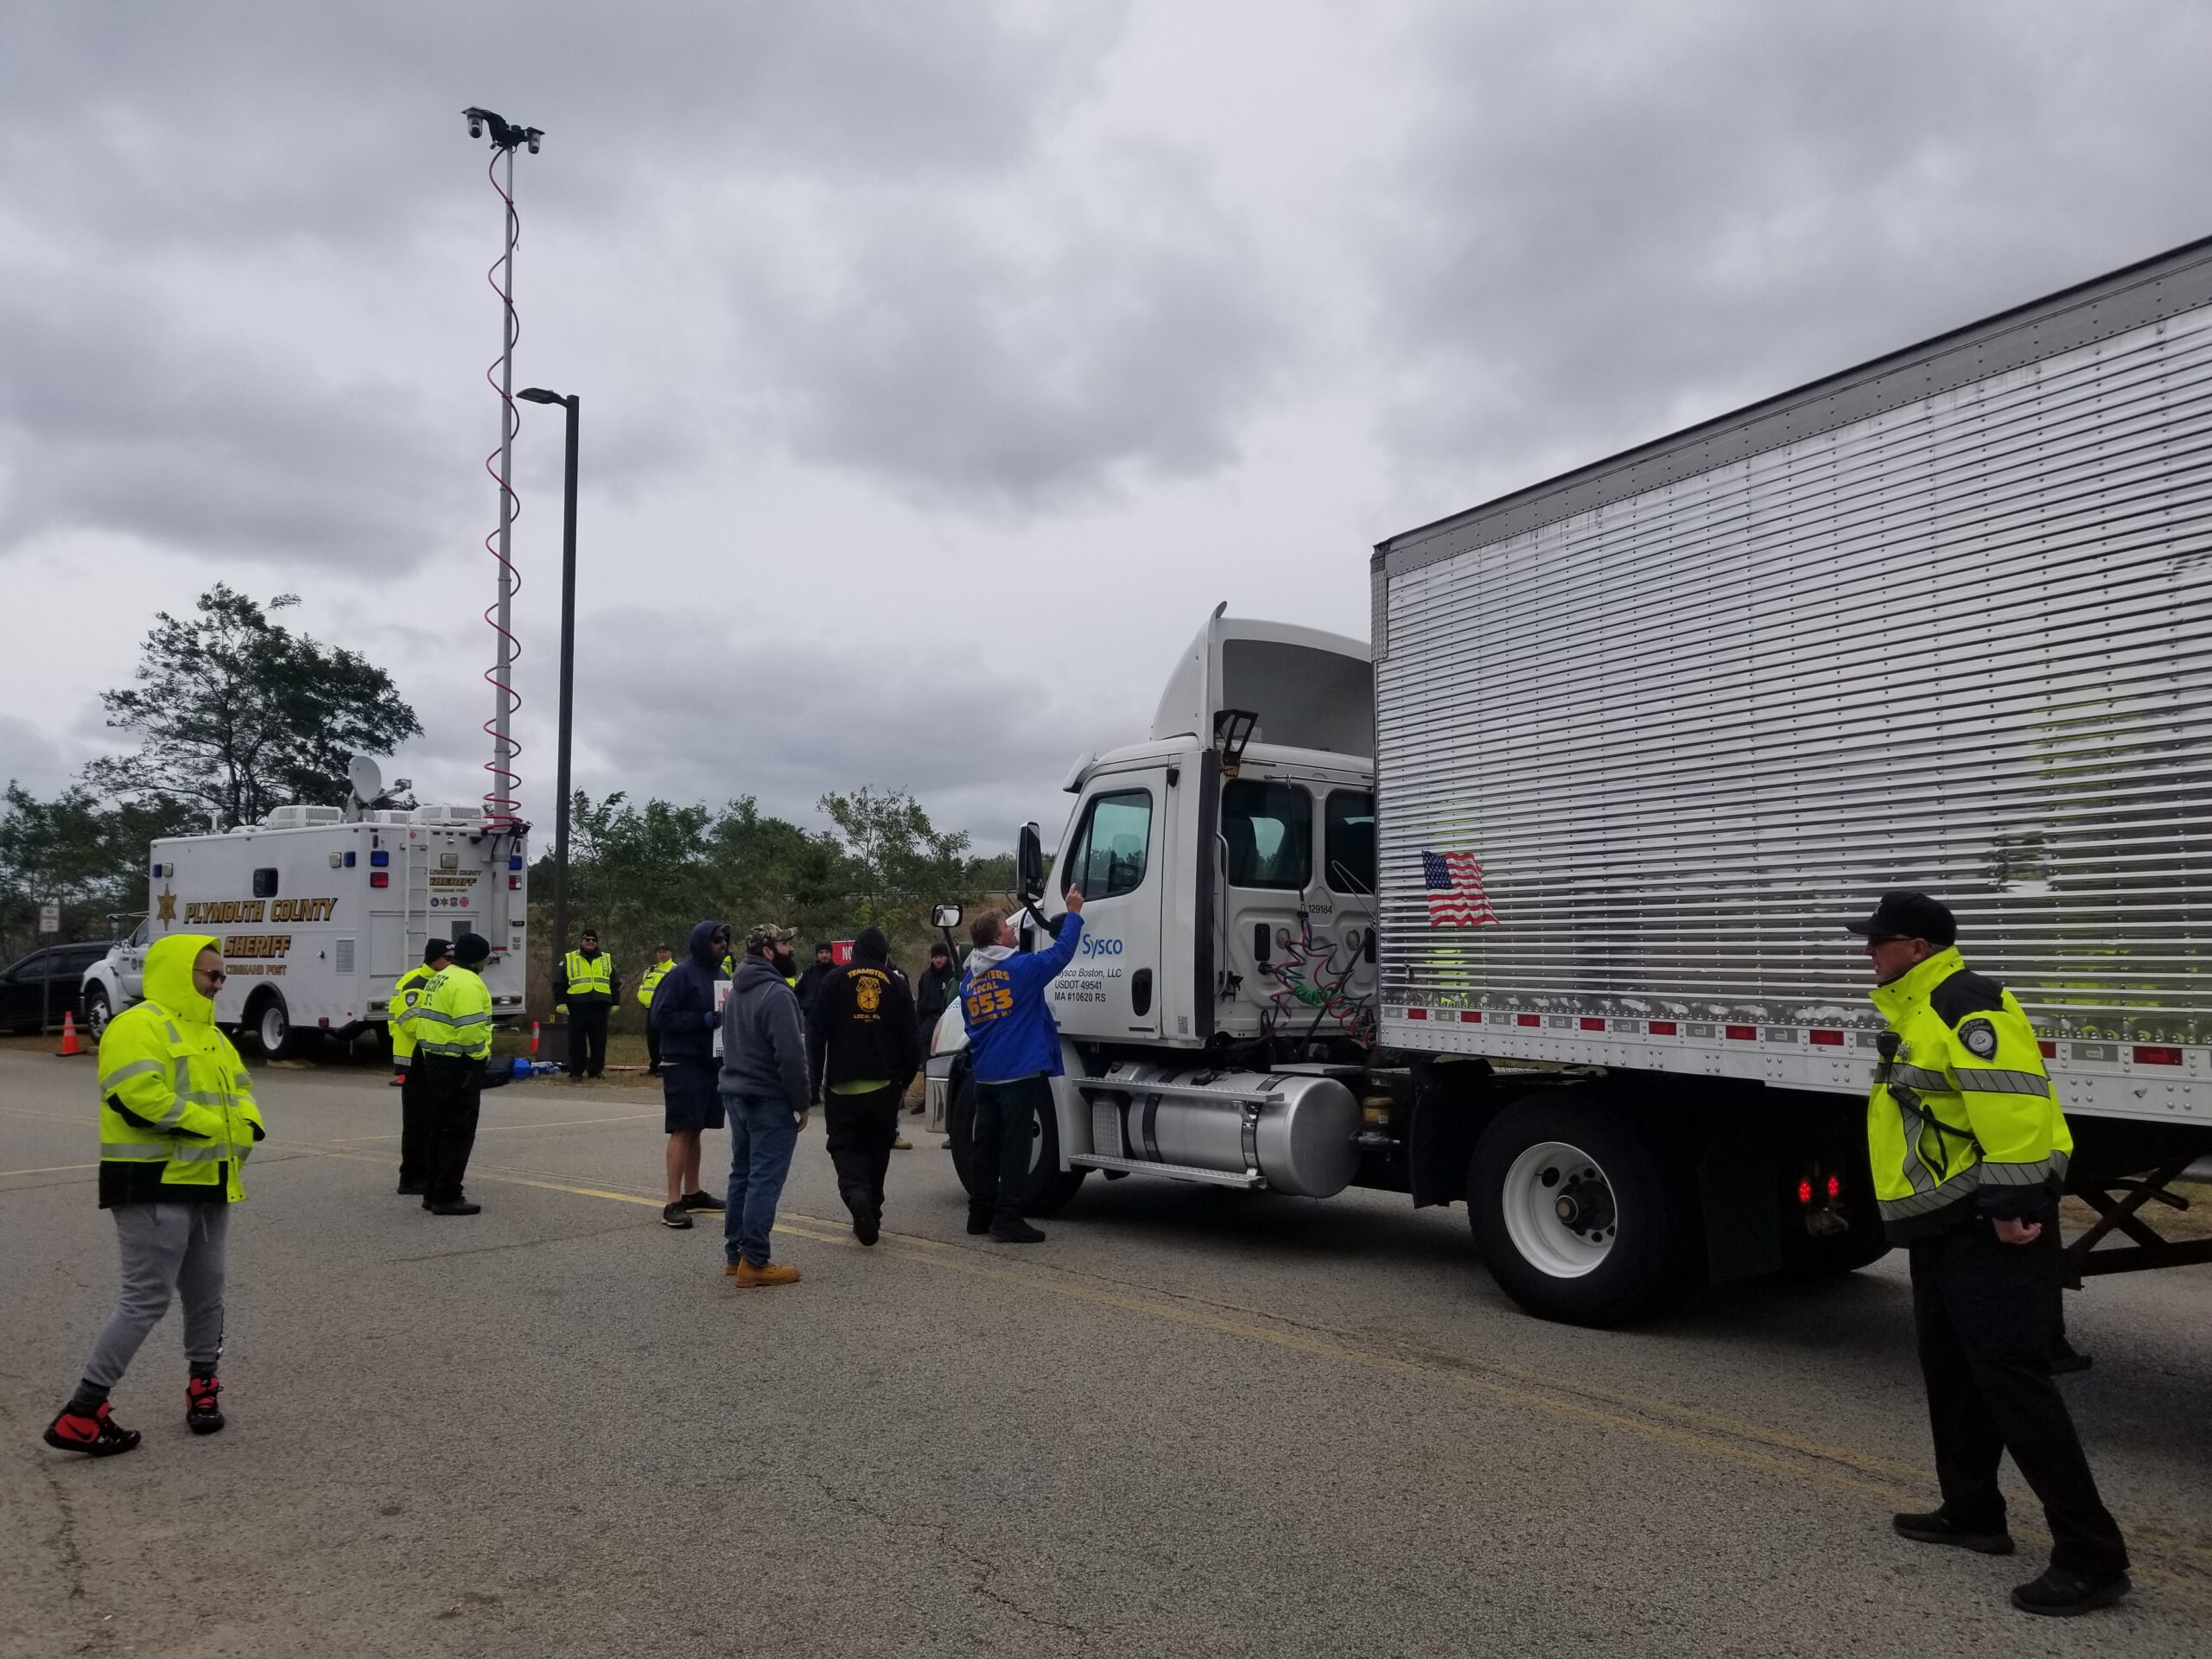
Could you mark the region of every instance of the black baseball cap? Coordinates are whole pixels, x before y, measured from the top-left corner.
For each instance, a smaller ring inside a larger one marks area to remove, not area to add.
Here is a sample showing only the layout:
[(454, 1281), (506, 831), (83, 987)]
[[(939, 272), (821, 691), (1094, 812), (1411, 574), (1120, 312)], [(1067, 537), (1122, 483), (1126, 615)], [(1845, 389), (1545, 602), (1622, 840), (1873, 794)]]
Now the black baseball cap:
[(1955, 944), (1958, 929), (1951, 909), (1927, 894), (1913, 892), (1893, 892), (1884, 894), (1871, 917), (1847, 924), (1847, 932), (1872, 939), (1923, 938), (1941, 948)]

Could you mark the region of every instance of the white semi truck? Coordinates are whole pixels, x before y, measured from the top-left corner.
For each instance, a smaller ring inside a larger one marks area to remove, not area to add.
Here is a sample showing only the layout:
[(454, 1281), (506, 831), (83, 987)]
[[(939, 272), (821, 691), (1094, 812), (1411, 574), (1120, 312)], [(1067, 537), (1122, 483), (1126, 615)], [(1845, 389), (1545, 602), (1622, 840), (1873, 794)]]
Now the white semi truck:
[(228, 977), (215, 1000), (218, 1023), (244, 1030), (267, 1055), (282, 1055), (304, 1034), (321, 1031), (346, 1039), (386, 1021), (394, 980), (420, 960), (427, 939), (474, 931), (493, 943), (486, 973), (498, 1017), (518, 1018), (524, 1004), (527, 914), (526, 827), (487, 823), (480, 805), (439, 805), (405, 810), (279, 805), (254, 825), (154, 842), (148, 855), (149, 912), (138, 929), (84, 975), (82, 998), (86, 1024), (97, 1035), (111, 1015), (140, 999), (145, 947), (171, 931), (212, 933), (221, 939)]
[[(1853, 1270), (1881, 1254), (1862, 1120), (1878, 1033), (1863, 957), (1842, 929), (1887, 889), (1924, 888), (1955, 907), (1970, 965), (2008, 985), (2029, 1010), (2078, 1142), (2069, 1182), (2104, 1217), (2069, 1247), (2075, 1275), (2212, 1260), (2212, 1244), (2164, 1242), (2145, 1221), (2188, 1164), (2212, 1149), (2212, 242), (2182, 249), (1382, 543), (1372, 553), (1371, 641), (1214, 614), (1175, 668), (1146, 741), (1078, 762), (1065, 785), (1077, 798), (1048, 877), (1035, 825), (1021, 832), (1020, 879), (1033, 907), (1075, 883), (1085, 893), (1082, 952), (1052, 990), (1066, 1071), (1035, 1134), (1031, 1207), (1054, 1210), (1094, 1171), (1325, 1198), (1351, 1185), (1406, 1191), (1416, 1205), (1464, 1201), (1489, 1270), (1529, 1311), (1599, 1325), (1637, 1317), (1705, 1281)], [(931, 1068), (964, 1179), (973, 1096), (952, 1012)]]

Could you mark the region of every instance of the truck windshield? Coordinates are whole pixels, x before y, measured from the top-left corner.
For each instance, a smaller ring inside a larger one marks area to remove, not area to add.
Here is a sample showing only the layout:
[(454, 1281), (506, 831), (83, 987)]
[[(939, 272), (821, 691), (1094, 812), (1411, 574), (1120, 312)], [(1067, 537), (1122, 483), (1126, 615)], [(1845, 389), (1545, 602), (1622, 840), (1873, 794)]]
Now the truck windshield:
[(1222, 830), (1228, 849), (1228, 880), (1231, 887), (1301, 890), (1310, 880), (1313, 830), (1312, 798), (1302, 787), (1285, 783), (1240, 779), (1227, 784), (1223, 791)]

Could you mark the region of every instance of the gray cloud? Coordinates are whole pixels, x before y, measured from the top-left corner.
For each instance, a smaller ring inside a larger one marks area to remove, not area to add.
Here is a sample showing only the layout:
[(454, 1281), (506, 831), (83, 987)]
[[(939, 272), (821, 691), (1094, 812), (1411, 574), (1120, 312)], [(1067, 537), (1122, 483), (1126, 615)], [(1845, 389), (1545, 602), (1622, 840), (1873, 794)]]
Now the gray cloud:
[(46, 796), (57, 792), (71, 780), (77, 766), (41, 727), (14, 715), (0, 714), (0, 781), (14, 780), (35, 795)]
[(1446, 462), (1507, 488), (1872, 356), (2202, 233), (2196, 160), (2212, 140), (2212, 114), (2195, 84), (2212, 49), (2212, 13), (2158, 4), (1974, 3), (1941, 8), (1901, 0), (1823, 9), (1723, 0), (1702, 5), (1581, 10), (1498, 4), (1440, 10), (1413, 39), (1422, 92), (1378, 244), (1379, 337), (1399, 363), (1387, 435), (1418, 470)]
[(118, 281), (17, 278), (0, 286), (0, 346), (10, 368), (0, 378), (0, 558), (40, 533), (80, 529), (121, 534), (210, 557), (289, 563), (387, 562), (404, 569), (428, 552), (467, 502), (467, 461), (436, 446), (415, 391), (390, 382), (323, 380), (260, 344), (200, 330), (156, 296), (133, 294)]
[[(578, 746), (605, 756), (634, 799), (656, 795), (683, 802), (756, 796), (765, 810), (806, 823), (825, 790), (908, 788), (942, 828), (967, 829), (983, 849), (1007, 847), (1020, 822), (1036, 817), (1052, 838), (1070, 803), (1056, 788), (1084, 747), (1100, 750), (1141, 734), (1143, 710), (1096, 702), (1076, 707), (1056, 688), (1049, 656), (1028, 664), (1014, 651), (1000, 664), (976, 664), (962, 653), (861, 653), (830, 641), (791, 641), (770, 662), (694, 628), (685, 650), (721, 665), (712, 672), (624, 677), (578, 713)], [(589, 619), (594, 650), (611, 660), (650, 661), (668, 652), (666, 620), (645, 612), (617, 612)], [(537, 754), (540, 781), (550, 779), (550, 747)], [(592, 787), (580, 761), (579, 786)]]

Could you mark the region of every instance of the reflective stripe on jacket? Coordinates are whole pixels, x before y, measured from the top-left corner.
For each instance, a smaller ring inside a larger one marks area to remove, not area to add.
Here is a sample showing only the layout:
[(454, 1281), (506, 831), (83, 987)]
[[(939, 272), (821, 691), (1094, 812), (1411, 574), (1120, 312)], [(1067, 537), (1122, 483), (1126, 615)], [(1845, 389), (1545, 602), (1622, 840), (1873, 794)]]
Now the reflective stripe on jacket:
[(587, 958), (582, 951), (573, 950), (566, 953), (563, 961), (566, 1000), (594, 996), (611, 1000), (613, 995), (613, 958), (605, 950)]
[(435, 971), (427, 964), (419, 964), (397, 978), (388, 1007), (388, 1023), (395, 1060), (405, 1061), (410, 1058), (417, 1043), (410, 1016), (421, 999), (423, 990)]
[(493, 1005), (491, 995), (479, 973), (455, 963), (431, 976), (410, 1016), (418, 1053), (481, 1063), (490, 1057), (493, 1037)]
[(263, 1124), (245, 1070), (232, 1044), (213, 1023), (212, 1001), (193, 986), (190, 966), (201, 950), (216, 946), (212, 937), (179, 934), (156, 941), (148, 952), (143, 976), (149, 998), (110, 1020), (99, 1047), (100, 1160), (105, 1164), (161, 1166), (158, 1180), (167, 1185), (210, 1189), (220, 1182), (226, 1202), (244, 1198), (240, 1170)]
[(637, 1001), (650, 1009), (656, 989), (666, 975), (677, 965), (672, 957), (669, 961), (651, 963), (643, 971), (639, 981)]
[(1888, 1023), (1869, 1106), (1868, 1135), (1876, 1193), (1890, 1236), (1905, 1240), (1948, 1228), (1968, 1204), (1985, 1216), (2017, 1217), (2043, 1213), (2065, 1173), (2073, 1144), (2031, 1023), (2010, 992), (1967, 969), (1957, 950), (1947, 948), (1872, 995)]

